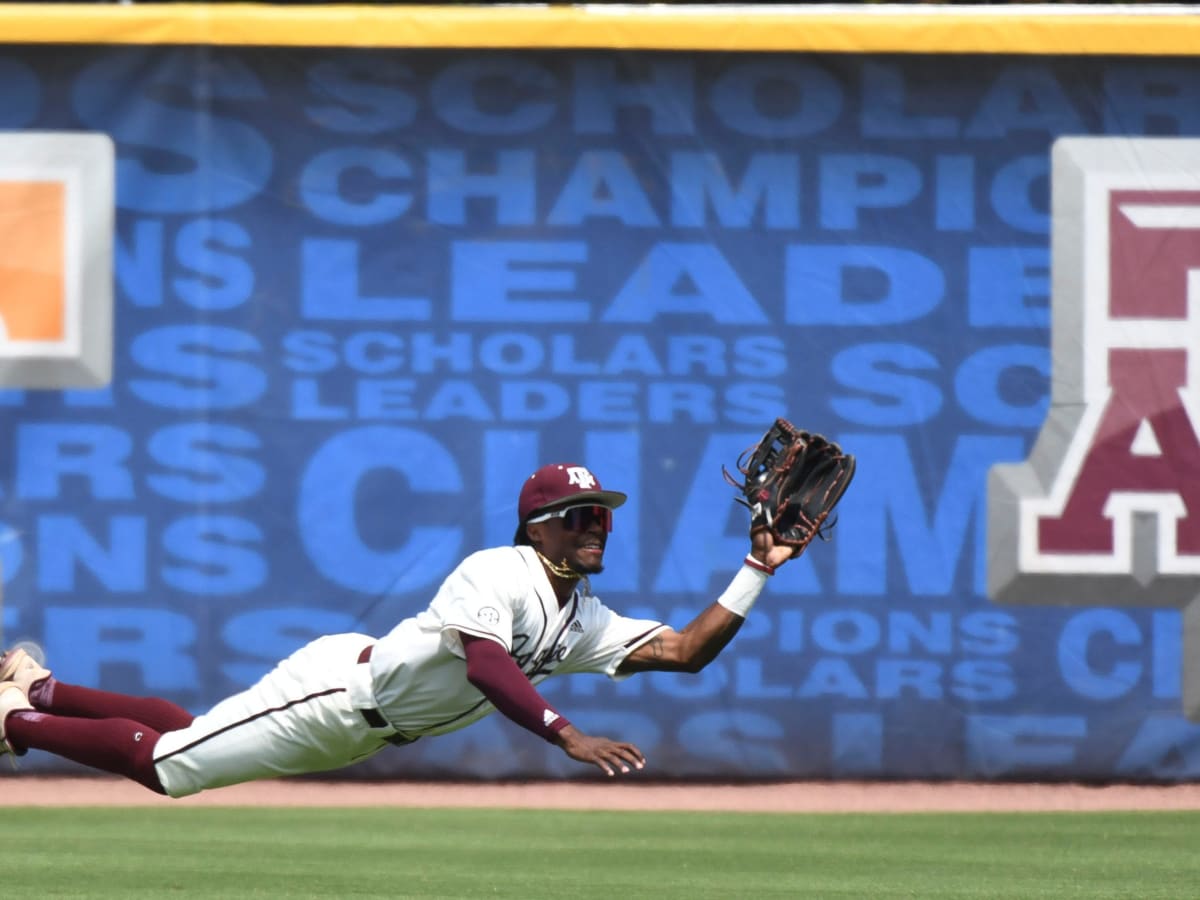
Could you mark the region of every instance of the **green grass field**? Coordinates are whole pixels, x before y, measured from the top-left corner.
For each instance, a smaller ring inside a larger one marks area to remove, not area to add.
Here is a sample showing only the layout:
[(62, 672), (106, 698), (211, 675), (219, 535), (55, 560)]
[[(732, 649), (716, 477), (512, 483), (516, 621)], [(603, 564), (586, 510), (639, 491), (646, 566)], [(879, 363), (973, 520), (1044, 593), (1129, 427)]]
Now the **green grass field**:
[(400, 898), (752, 898), (1094, 898), (1188, 898), (1200, 895), (1200, 812), (848, 815), (572, 812), (558, 811), (268, 808), (100, 809), (7, 808), (0, 829), (0, 861), (4, 896), (32, 900), (53, 897), (127, 898), (377, 897)]

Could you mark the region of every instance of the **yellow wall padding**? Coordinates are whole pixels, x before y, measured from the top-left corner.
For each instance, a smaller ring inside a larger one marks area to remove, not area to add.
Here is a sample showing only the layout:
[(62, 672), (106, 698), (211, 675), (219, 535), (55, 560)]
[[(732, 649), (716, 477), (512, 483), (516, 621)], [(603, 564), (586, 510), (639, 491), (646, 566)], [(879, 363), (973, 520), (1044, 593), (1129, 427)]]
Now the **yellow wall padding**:
[(643, 50), (673, 50), (1086, 55), (1189, 56), (1200, 54), (1200, 12), (1196, 7), (1070, 6), (1047, 5), (980, 7), (866, 5), (855, 9), (814, 6), (366, 6), (276, 6), (252, 4), (0, 4), (0, 43), (163, 44), (447, 48), (597, 48)]

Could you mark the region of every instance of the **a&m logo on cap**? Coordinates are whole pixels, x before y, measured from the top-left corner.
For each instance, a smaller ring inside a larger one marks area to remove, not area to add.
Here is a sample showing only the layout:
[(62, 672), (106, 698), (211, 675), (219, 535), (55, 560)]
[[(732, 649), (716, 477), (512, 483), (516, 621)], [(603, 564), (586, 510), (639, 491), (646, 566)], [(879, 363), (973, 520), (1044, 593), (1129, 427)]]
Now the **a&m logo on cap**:
[(105, 386), (111, 379), (114, 203), (114, 154), (112, 141), (104, 134), (0, 132), (0, 388), (76, 388)]
[(573, 466), (567, 468), (568, 479), (568, 483), (572, 485), (576, 485), (585, 490), (589, 490), (595, 487), (597, 483), (596, 479), (587, 468), (580, 466)]

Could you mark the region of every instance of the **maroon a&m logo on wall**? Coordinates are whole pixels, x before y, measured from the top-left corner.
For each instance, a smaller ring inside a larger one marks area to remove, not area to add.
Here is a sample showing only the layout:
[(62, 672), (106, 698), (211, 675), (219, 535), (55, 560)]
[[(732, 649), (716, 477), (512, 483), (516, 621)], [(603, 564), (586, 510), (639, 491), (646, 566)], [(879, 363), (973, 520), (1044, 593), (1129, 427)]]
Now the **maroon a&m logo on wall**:
[[(1200, 172), (1200, 141), (1178, 139), (1064, 138), (1053, 149), (1052, 344), (1051, 408), (1027, 461), (992, 468), (988, 494), (988, 591), (1001, 603), (1183, 607), (1186, 633), (1200, 622), (1200, 503)], [(1184, 676), (1184, 707), (1189, 716), (1200, 716), (1200, 679)]]

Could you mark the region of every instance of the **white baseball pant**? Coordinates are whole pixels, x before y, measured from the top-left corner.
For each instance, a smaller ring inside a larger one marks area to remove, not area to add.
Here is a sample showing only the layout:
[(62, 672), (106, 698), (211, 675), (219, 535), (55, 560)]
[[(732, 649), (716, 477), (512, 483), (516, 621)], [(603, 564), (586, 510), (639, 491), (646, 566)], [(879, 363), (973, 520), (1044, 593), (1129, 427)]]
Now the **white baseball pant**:
[(375, 639), (358, 633), (321, 637), (290, 655), (252, 687), (221, 702), (184, 729), (163, 734), (154, 749), (155, 769), (169, 797), (182, 797), (208, 789), (260, 779), (337, 769), (367, 758), (382, 749), (391, 730), (370, 727), (359, 710), (375, 706), (368, 664), (357, 664), (358, 654)]

